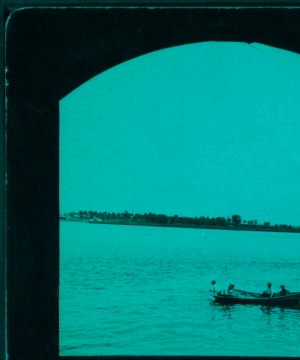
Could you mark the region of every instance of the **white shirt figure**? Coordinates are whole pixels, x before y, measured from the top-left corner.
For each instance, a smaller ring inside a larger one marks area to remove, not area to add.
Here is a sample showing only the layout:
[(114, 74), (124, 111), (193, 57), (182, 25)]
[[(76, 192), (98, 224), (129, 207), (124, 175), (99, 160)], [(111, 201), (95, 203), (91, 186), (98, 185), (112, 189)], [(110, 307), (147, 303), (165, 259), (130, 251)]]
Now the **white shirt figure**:
[(272, 297), (273, 293), (272, 289), (270, 288), (268, 288), (265, 293), (266, 293), (266, 294), (268, 297)]
[(273, 296), (272, 285), (271, 283), (266, 284), (268, 285), (268, 286), (267, 290), (263, 292), (263, 296), (264, 295), (268, 297), (272, 297)]
[(213, 295), (217, 295), (220, 291), (220, 289), (217, 285), (215, 281), (212, 282), (212, 287), (210, 291)]

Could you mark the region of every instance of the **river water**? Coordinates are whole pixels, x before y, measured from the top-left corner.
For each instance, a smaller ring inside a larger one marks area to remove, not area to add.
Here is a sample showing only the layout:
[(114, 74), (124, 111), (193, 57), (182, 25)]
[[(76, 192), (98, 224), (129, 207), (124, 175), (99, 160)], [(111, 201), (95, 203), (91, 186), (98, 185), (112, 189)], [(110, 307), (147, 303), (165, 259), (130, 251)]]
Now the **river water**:
[(291, 291), (300, 291), (300, 234), (152, 227), (94, 224), (60, 221), (60, 292), (59, 299), (60, 341), (60, 355), (177, 355), (242, 356), (300, 356), (300, 308), (272, 308), (254, 305), (221, 305), (214, 303), (209, 295), (211, 280), (216, 280), (220, 288), (231, 282), (238, 288), (257, 292), (265, 290), (267, 281), (273, 282), (273, 290), (277, 291), (282, 283)]

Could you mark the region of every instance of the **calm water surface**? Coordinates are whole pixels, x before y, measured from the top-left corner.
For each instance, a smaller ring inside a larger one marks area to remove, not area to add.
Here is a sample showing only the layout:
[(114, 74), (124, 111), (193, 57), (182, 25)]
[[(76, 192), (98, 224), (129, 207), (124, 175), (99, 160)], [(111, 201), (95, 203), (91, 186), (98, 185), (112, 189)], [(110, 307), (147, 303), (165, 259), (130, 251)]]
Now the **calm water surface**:
[(290, 291), (300, 291), (300, 234), (168, 228), (91, 224), (60, 221), (60, 355), (169, 355), (300, 356), (300, 308), (272, 308), (250, 305), (218, 305), (213, 302), (208, 293), (212, 279), (216, 280), (221, 288), (231, 281), (239, 288), (251, 291), (264, 291), (268, 281), (272, 281), (274, 290), (279, 291), (279, 287), (283, 282)]

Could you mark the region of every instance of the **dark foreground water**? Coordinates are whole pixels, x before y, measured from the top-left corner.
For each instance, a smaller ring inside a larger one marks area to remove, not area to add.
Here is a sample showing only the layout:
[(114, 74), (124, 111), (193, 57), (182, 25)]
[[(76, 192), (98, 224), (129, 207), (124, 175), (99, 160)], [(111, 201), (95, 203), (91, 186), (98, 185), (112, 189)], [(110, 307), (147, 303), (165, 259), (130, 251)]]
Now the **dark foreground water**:
[(262, 306), (246, 305), (227, 306), (215, 304), (209, 295), (211, 280), (215, 279), (221, 287), (232, 281), (238, 288), (253, 291), (264, 291), (269, 280), (276, 291), (283, 282), (290, 291), (300, 291), (300, 234), (188, 229), (108, 225), (67, 222), (61, 221), (60, 229), (60, 355), (196, 355), (269, 356), (300, 356), (300, 308), (270, 308)]

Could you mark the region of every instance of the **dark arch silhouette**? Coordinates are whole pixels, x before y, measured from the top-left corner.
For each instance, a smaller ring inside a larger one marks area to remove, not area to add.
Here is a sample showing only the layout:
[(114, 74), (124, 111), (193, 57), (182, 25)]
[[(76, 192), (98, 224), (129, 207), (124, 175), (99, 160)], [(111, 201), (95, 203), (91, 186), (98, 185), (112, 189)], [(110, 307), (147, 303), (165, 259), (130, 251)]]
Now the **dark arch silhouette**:
[(7, 80), (9, 84), (7, 91), (8, 104), (7, 133), (7, 200), (7, 253), (8, 269), (7, 274), (8, 310), (8, 352), (12, 359), (36, 358), (55, 359), (58, 351), (58, 269), (59, 241), (58, 237), (59, 185), (58, 161), (59, 111), (58, 106), (59, 100), (80, 85), (101, 72), (131, 58), (159, 49), (189, 43), (205, 41), (220, 41), (257, 42), (300, 53), (300, 10), (268, 8), (262, 9), (131, 9), (112, 8), (104, 10), (90, 9), (50, 9), (27, 9), (15, 12), (10, 18), (7, 28)]

